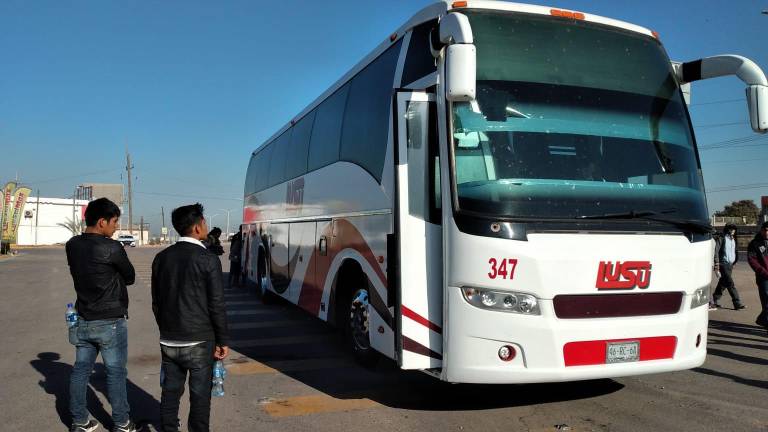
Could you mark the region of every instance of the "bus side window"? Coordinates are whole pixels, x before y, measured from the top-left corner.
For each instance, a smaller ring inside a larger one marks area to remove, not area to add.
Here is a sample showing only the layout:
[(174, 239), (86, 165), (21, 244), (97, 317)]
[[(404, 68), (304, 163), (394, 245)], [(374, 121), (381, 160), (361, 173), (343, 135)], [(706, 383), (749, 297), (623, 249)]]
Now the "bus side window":
[(401, 86), (405, 86), (435, 72), (436, 72), (436, 61), (431, 52), (430, 47), (430, 31), (437, 26), (437, 19), (421, 24), (413, 28), (401, 79)]
[(439, 157), (439, 138), (437, 120), (437, 110), (435, 102), (431, 102), (429, 105), (428, 131), (429, 129), (428, 140), (428, 156), (427, 161), (428, 177), (430, 182), (428, 191), (430, 191), (429, 198), (429, 213), (428, 222), (439, 225), (442, 223), (442, 207), (441, 184), (440, 155)]

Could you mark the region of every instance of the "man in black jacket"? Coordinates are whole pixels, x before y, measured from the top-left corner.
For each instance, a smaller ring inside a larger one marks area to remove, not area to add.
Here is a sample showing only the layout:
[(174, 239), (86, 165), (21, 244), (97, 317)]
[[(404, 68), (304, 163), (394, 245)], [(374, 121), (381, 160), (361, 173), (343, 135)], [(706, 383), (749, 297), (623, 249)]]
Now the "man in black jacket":
[(120, 210), (114, 203), (104, 197), (88, 203), (85, 213), (86, 229), (84, 233), (69, 240), (66, 245), (66, 255), (77, 295), (76, 307), (78, 314), (77, 324), (69, 329), (69, 341), (76, 346), (76, 360), (70, 376), (70, 409), (73, 421), (70, 430), (74, 432), (89, 432), (98, 428), (98, 422), (90, 419), (86, 404), (87, 385), (97, 356), (100, 351), (107, 373), (108, 398), (112, 407), (113, 432), (135, 432), (137, 427), (130, 421), (126, 389), (127, 369), (127, 323), (128, 302), (127, 285), (134, 284), (135, 272), (122, 245), (111, 238), (117, 227)]
[(203, 207), (198, 203), (175, 209), (172, 213), (172, 222), (175, 230), (182, 236), (177, 243), (160, 252), (154, 259), (152, 267), (152, 306), (159, 329), (162, 358), (161, 399), (161, 422), (163, 432), (175, 432), (179, 430), (178, 410), (188, 371), (189, 372), (190, 404), (188, 427), (190, 432), (209, 432), (210, 405), (213, 359), (223, 360), (229, 353), (226, 314), (223, 293), (223, 277), (219, 258), (208, 250), (202, 242), (207, 236), (207, 225), (203, 215)]

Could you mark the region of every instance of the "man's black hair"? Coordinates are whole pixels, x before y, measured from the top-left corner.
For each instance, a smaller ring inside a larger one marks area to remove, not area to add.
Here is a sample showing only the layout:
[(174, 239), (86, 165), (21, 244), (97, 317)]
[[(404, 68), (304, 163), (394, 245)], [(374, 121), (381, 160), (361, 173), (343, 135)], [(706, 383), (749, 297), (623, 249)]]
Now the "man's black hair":
[(768, 221), (764, 222), (761, 226), (762, 231), (763, 230), (768, 228)]
[(203, 206), (199, 203), (179, 207), (174, 209), (171, 216), (172, 220), (172, 225), (179, 235), (186, 236), (191, 230), (193, 226), (198, 224), (204, 218), (203, 214), (204, 210)]
[(210, 232), (209, 235), (211, 235), (217, 237), (221, 235), (222, 234), (222, 230), (218, 227), (214, 227)]
[(737, 229), (736, 225), (732, 224), (728, 223), (730, 224), (726, 224), (723, 231), (724, 233), (728, 233), (731, 230), (737, 231)]
[(119, 217), (121, 214), (119, 207), (113, 202), (106, 198), (102, 197), (92, 201), (88, 204), (85, 213), (86, 226), (92, 227), (96, 225), (100, 219), (104, 219), (108, 221), (115, 217)]

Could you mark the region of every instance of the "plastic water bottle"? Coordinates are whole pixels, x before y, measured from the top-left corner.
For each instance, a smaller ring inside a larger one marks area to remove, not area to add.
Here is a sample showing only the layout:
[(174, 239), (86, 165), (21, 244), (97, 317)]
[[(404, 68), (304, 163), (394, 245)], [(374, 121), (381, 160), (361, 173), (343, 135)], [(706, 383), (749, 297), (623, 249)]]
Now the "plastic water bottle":
[(73, 327), (77, 324), (78, 318), (77, 312), (76, 311), (72, 303), (68, 303), (65, 315), (65, 319), (68, 327)]
[(213, 373), (212, 383), (213, 383), (211, 394), (215, 397), (223, 397), (225, 393), (223, 385), (224, 383), (224, 379), (226, 375), (226, 371), (221, 360), (217, 360), (214, 364)]

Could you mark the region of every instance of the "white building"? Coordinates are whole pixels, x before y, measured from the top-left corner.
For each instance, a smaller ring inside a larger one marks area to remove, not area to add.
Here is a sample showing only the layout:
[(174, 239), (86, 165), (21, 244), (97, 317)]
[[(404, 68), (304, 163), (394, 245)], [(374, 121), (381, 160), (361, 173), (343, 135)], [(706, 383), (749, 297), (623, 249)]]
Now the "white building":
[(26, 202), (18, 231), (17, 245), (44, 245), (63, 244), (72, 237), (71, 231), (60, 224), (68, 224), (73, 218), (77, 221), (83, 220), (85, 211), (88, 201), (56, 198), (41, 198), (38, 206), (38, 197), (30, 196)]

